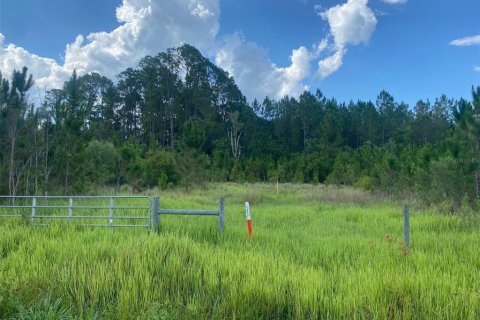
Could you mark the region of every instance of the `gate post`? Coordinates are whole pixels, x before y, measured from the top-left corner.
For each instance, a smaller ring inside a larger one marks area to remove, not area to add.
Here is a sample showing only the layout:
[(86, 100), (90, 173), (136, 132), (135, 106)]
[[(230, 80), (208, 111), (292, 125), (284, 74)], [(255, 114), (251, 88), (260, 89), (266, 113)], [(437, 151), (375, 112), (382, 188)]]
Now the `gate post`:
[(68, 217), (70, 225), (72, 221), (73, 212), (72, 209), (73, 211), (73, 200), (70, 196), (69, 200)]
[(153, 217), (154, 228), (154, 232), (159, 232), (159, 225), (160, 219), (158, 211), (159, 211), (160, 201), (159, 197), (154, 197)]
[(113, 224), (114, 215), (113, 211), (114, 205), (114, 198), (112, 197), (110, 197), (109, 215), (109, 227), (111, 228)]
[(224, 224), (224, 197), (221, 197), (220, 200), (219, 205), (218, 224), (218, 230), (219, 234), (223, 234)]
[(36, 223), (34, 221), (35, 217), (36, 205), (36, 199), (34, 196), (32, 199), (31, 216), (31, 224), (32, 224)]

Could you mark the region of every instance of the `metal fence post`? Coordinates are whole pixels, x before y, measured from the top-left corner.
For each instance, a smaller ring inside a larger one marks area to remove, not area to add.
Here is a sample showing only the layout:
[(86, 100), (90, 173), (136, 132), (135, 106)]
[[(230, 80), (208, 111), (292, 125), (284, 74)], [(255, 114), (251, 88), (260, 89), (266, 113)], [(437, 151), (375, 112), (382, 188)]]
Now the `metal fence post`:
[(114, 200), (112, 196), (110, 199), (109, 216), (109, 227), (112, 227), (113, 223), (113, 214)]
[(31, 223), (34, 224), (35, 212), (36, 203), (36, 199), (34, 196), (32, 199), (32, 203), (31, 218)]
[(409, 206), (407, 205), (405, 205), (403, 210), (403, 214), (404, 232), (404, 242), (407, 247), (411, 246), (410, 245), (410, 234), (409, 213)]
[(159, 213), (160, 200), (159, 197), (155, 197), (154, 200), (153, 219), (154, 227), (154, 231), (157, 232), (159, 231), (159, 224), (160, 220)]
[(224, 226), (224, 197), (221, 197), (220, 200), (219, 205), (218, 224), (218, 230), (219, 234), (223, 234)]
[(72, 222), (73, 210), (73, 198), (69, 198), (69, 206), (68, 210), (69, 222), (70, 223)]

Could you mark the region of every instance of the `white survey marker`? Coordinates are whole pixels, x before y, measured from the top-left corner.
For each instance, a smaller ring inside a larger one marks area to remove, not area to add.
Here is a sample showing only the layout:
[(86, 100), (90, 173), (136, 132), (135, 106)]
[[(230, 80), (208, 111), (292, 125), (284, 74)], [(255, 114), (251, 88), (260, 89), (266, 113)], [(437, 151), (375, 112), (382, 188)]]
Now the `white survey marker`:
[(251, 220), (250, 211), (249, 202), (245, 202), (246, 218), (247, 220)]

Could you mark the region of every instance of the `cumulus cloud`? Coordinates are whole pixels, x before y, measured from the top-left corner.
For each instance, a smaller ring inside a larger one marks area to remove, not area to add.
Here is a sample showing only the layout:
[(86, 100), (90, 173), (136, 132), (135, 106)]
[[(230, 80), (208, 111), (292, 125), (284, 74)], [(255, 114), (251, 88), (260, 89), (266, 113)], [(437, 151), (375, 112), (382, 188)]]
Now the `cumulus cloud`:
[(218, 46), (215, 50), (215, 61), (218, 66), (224, 69), (232, 75), (237, 83), (249, 100), (256, 98), (262, 98), (268, 96), (274, 98), (279, 98), (287, 95), (296, 96), (308, 88), (301, 83), (310, 73), (310, 54), (308, 50), (302, 46), (292, 52), (290, 57), (291, 65), (287, 67), (278, 67), (269, 59), (266, 51), (255, 43), (246, 41), (240, 33), (236, 33), (222, 38)]
[(322, 18), (328, 22), (330, 27), (330, 31), (334, 38), (335, 44), (339, 47), (343, 47), (347, 44), (356, 45), (360, 43), (368, 43), (369, 39), (376, 27), (377, 20), (373, 11), (368, 6), (368, 0), (348, 0), (348, 2), (344, 4), (332, 7), (320, 14)]
[(188, 43), (202, 49), (208, 48), (213, 44), (219, 30), (220, 0), (178, 0), (174, 1), (124, 0), (116, 11), (116, 16), (120, 25), (110, 32), (100, 32), (92, 33), (85, 37), (81, 35), (77, 36), (74, 42), (67, 44), (63, 64), (59, 64), (55, 60), (41, 57), (13, 44), (4, 45), (4, 36), (0, 35), (0, 68), (5, 73), (9, 73), (26, 65), (33, 74), (38, 85), (50, 88), (59, 88), (76, 68), (79, 74), (90, 72), (97, 72), (111, 78), (126, 68), (135, 66), (144, 55), (155, 54), (168, 48)]
[(45, 58), (39, 56), (31, 53), (20, 47), (18, 47), (13, 44), (4, 45), (5, 37), (0, 33), (0, 69), (4, 74), (6, 76), (13, 72), (14, 69), (20, 70), (25, 65), (29, 67), (29, 71), (35, 75), (36, 84), (41, 87), (47, 86), (56, 88), (61, 87), (63, 83), (63, 79), (66, 79), (71, 73), (67, 71), (54, 60), (53, 59)]
[(318, 44), (316, 44), (313, 46), (314, 50), (312, 57), (315, 58), (319, 57), (323, 52), (329, 49), (329, 38), (327, 37), (323, 38)]
[(310, 75), (312, 61), (318, 61), (318, 75), (323, 79), (341, 67), (348, 45), (367, 44), (375, 29), (377, 21), (373, 12), (368, 6), (368, 0), (349, 0), (345, 3), (325, 10), (317, 4), (314, 11), (329, 24), (329, 33), (317, 44), (313, 45), (310, 52), (304, 45), (292, 51), (289, 66), (278, 66), (271, 61), (266, 50), (255, 43), (246, 40), (238, 33), (219, 38), (220, 20), (220, 0), (122, 0), (122, 4), (116, 10), (116, 16), (119, 23), (118, 27), (109, 32), (95, 32), (88, 35), (78, 35), (74, 41), (66, 45), (63, 63), (37, 55), (13, 44), (7, 43), (0, 33), (0, 70), (5, 73), (9, 73), (26, 65), (40, 87), (59, 88), (70, 76), (75, 68), (80, 75), (90, 72), (96, 72), (111, 78), (127, 68), (136, 66), (141, 58), (187, 43), (192, 44), (214, 59), (218, 66), (224, 68), (232, 75), (242, 91), (250, 100), (267, 96), (278, 98), (285, 95), (296, 96), (308, 88), (304, 83)]
[(455, 46), (465, 46), (476, 45), (480, 45), (480, 35), (476, 35), (474, 36), (470, 36), (458, 39), (456, 39), (450, 42), (449, 44)]
[(136, 66), (140, 59), (146, 55), (151, 55), (185, 43), (191, 44), (214, 57), (218, 65), (229, 71), (249, 99), (262, 98), (266, 96), (279, 97), (286, 95), (299, 95), (306, 87), (300, 83), (310, 72), (310, 54), (304, 46), (292, 51), (290, 66), (282, 68), (275, 65), (268, 57), (267, 52), (255, 43), (245, 41), (238, 33), (218, 39), (220, 11), (220, 0), (123, 0), (121, 5), (116, 10), (116, 16), (120, 26), (109, 32), (97, 32), (84, 36), (79, 34), (72, 43), (66, 45), (63, 65), (52, 59), (41, 57), (13, 44), (4, 44), (5, 38), (0, 33), (0, 69), (5, 73), (9, 73), (26, 65), (40, 87), (60, 88), (76, 68), (79, 75), (91, 72), (97, 72), (111, 78), (127, 68)]
[(327, 77), (332, 73), (336, 71), (342, 66), (343, 62), (343, 57), (347, 50), (343, 49), (338, 49), (334, 54), (323, 59), (318, 62), (318, 68), (319, 66), (318, 72), (320, 77), (323, 79)]
[(323, 12), (323, 8), (322, 5), (318, 4), (314, 5), (314, 12), (319, 15)]
[(474, 71), (479, 72), (480, 72), (480, 66), (476, 66), (475, 68), (474, 66)]
[(133, 66), (144, 56), (148, 54), (155, 54), (167, 48), (177, 46), (182, 43), (188, 43), (203, 49), (209, 46), (214, 41), (219, 29), (219, 21), (220, 7), (219, 0), (188, 0), (166, 1), (132, 0), (123, 0), (122, 5), (116, 11), (118, 21), (123, 24), (109, 33), (103, 32), (90, 34), (87, 38), (87, 43), (83, 42), (83, 37), (79, 36), (75, 42), (67, 47), (65, 58), (65, 65), (71, 67), (75, 66), (82, 71), (95, 71), (111, 77), (126, 68)]
[(346, 45), (357, 45), (361, 43), (367, 44), (376, 27), (377, 20), (373, 11), (368, 5), (368, 0), (348, 0), (347, 3), (341, 4), (330, 8), (318, 14), (328, 23), (330, 28), (330, 35), (333, 39), (333, 54), (323, 59), (318, 62), (318, 74), (322, 79), (327, 77), (332, 73), (336, 71), (341, 67), (346, 50)]
[(407, 2), (407, 0), (381, 0), (384, 2), (390, 4), (403, 4)]

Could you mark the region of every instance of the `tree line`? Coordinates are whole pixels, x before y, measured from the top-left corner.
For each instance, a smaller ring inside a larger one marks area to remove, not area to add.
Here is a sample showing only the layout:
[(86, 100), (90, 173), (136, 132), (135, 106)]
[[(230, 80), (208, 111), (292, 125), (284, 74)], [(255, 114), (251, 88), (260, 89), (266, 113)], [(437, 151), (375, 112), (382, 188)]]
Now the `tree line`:
[(26, 66), (9, 77), (0, 74), (0, 194), (75, 194), (92, 192), (101, 185), (116, 189), (126, 185), (136, 191), (154, 187), (167, 188), (179, 185), (186, 188), (209, 181), (268, 181), (341, 184), (391, 193), (417, 196), (427, 203), (444, 203), (449, 210), (456, 210), (464, 203), (475, 204), (480, 194), (479, 151), (480, 125), (480, 87), (471, 87), (471, 100), (455, 100), (442, 95), (432, 102), (420, 100), (413, 106), (397, 101), (386, 91), (381, 91), (375, 101), (354, 101), (343, 103), (325, 97), (321, 91), (312, 92), (306, 91), (297, 98), (287, 97), (277, 100), (267, 98), (249, 104), (231, 77), (189, 44), (142, 59), (136, 68), (129, 68), (118, 75), (115, 82), (97, 73), (78, 76), (75, 71), (62, 88), (48, 91), (39, 107), (28, 101), (28, 93), (35, 83)]

